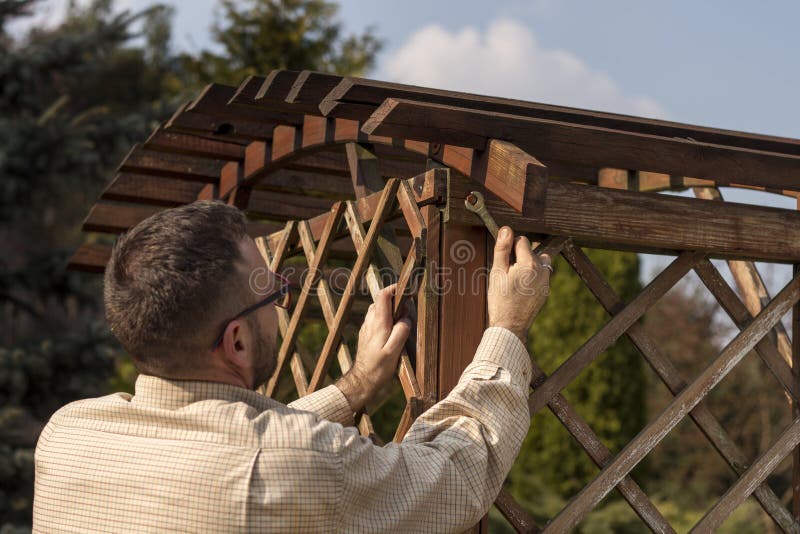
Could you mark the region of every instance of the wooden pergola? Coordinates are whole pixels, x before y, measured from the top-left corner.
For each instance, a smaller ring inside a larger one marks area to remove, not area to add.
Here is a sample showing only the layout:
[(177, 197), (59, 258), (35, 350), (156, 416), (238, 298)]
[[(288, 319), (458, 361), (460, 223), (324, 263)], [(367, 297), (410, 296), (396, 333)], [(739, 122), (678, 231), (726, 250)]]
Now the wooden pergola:
[[(265, 77), (250, 77), (238, 87), (211, 84), (129, 152), (83, 224), (90, 235), (70, 261), (73, 268), (102, 272), (110, 251), (99, 234), (119, 234), (160, 209), (203, 199), (220, 199), (247, 211), (251, 232), (272, 270), (301, 265), (309, 274), (299, 279), (303, 289), (292, 309), (279, 315), (282, 338), (276, 373), (265, 387), (265, 394), (283, 394), (289, 386), (302, 396), (326, 384), (334, 360), (343, 373), (352, 365), (351, 342), (359, 314), (385, 283), (395, 281), (415, 306), (416, 330), (403, 351), (397, 377), (407, 403), (394, 438), (400, 440), (417, 415), (447, 394), (473, 356), (486, 322), (485, 274), (493, 244), (480, 220), (463, 203), (470, 191), (481, 191), (495, 219), (531, 236), (541, 250), (562, 255), (609, 314), (609, 321), (548, 377), (536, 364), (529, 403), (532, 414), (550, 409), (601, 470), (599, 474), (545, 525), (540, 525), (504, 490), (494, 504), (520, 532), (568, 532), (615, 488), (647, 526), (658, 533), (674, 530), (629, 473), (687, 415), (739, 478), (695, 526), (697, 533), (713, 530), (751, 494), (784, 532), (800, 532), (800, 306), (800, 272), (772, 299), (752, 261), (800, 264), (800, 213), (791, 210), (723, 202), (717, 186), (744, 187), (796, 197), (800, 191), (800, 141), (648, 119), (310, 72), (274, 71)], [(619, 453), (612, 454), (561, 394), (564, 389), (616, 340), (626, 335), (675, 398)], [(642, 328), (639, 319), (672, 287), (693, 269), (740, 331), (699, 376), (684, 377)], [(759, 458), (747, 458), (702, 400), (752, 349), (766, 364), (790, 398), (793, 422)], [(675, 259), (630, 302), (623, 302), (584, 253), (584, 247), (673, 255)], [(794, 461), (792, 506), (788, 510), (764, 481), (790, 453)], [(313, 353), (297, 341), (299, 330), (309, 319), (323, 322), (328, 333), (321, 351)], [(729, 285), (710, 258), (727, 260), (740, 294)], [(369, 411), (359, 421), (360, 432), (375, 438)], [(690, 189), (700, 198), (660, 195), (657, 191)], [(791, 339), (780, 321), (791, 310), (793, 315)], [(332, 273), (342, 264), (350, 267), (338, 286)]]

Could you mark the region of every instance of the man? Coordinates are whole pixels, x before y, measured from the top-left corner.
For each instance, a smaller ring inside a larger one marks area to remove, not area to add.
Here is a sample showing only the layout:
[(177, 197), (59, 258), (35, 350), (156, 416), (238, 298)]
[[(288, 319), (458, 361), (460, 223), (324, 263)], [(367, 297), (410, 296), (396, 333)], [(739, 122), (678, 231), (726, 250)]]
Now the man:
[[(274, 308), (287, 289), (274, 272), (269, 274), (253, 240), (246, 235), (244, 214), (222, 203), (205, 201), (162, 212), (147, 219), (118, 239), (106, 269), (104, 295), (108, 324), (140, 371), (133, 396), (123, 393), (71, 403), (55, 413), (41, 435), (36, 452), (34, 527), (35, 532), (380, 532), (439, 532), (464, 530), (485, 514), (511, 467), (529, 425), (527, 398), (532, 371), (524, 342), (532, 320), (546, 299), (550, 268), (548, 257), (535, 258), (525, 237), (514, 240), (511, 228), (503, 228), (496, 244), (488, 291), (489, 325), (473, 360), (451, 393), (417, 419), (401, 443), (378, 447), (352, 427), (353, 417), (392, 376), (411, 326), (408, 318), (393, 323), (391, 308), (393, 287), (383, 291), (367, 313), (360, 333), (354, 367), (338, 382), (286, 406), (252, 391), (269, 378), (276, 365), (277, 314)], [(268, 272), (274, 291), (254, 290), (253, 274)], [(509, 264), (513, 247), (517, 261)]]

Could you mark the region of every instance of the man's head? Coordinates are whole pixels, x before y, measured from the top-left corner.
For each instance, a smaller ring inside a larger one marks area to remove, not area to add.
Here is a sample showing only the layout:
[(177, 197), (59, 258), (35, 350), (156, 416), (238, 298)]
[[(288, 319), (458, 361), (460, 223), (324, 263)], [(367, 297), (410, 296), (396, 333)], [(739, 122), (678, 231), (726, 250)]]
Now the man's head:
[[(242, 212), (221, 202), (199, 201), (177, 208), (163, 211), (144, 220), (117, 240), (106, 269), (104, 284), (104, 298), (107, 320), (112, 331), (133, 358), (140, 372), (173, 379), (203, 379), (237, 383), (252, 388), (265, 381), (274, 369), (277, 319), (273, 306), (261, 307), (243, 317), (230, 321), (243, 310), (263, 298), (263, 287), (279, 288), (253, 241), (246, 233), (246, 220)], [(256, 289), (251, 282), (254, 272), (263, 278)], [(222, 343), (212, 348), (215, 339), (223, 331)]]

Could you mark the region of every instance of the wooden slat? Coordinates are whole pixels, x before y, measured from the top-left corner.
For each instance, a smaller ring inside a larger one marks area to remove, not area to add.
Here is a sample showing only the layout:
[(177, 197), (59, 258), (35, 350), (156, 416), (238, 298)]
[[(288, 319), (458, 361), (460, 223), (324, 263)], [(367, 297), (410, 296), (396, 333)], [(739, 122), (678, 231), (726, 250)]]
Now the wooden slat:
[[(444, 196), (444, 190), (447, 176), (447, 172), (441, 169), (429, 171), (407, 180), (411, 186), (417, 203), (420, 207), (431, 204), (442, 203)], [(376, 212), (381, 196), (381, 192), (356, 200), (355, 204), (359, 217), (364, 222), (371, 221)], [(309, 221), (314, 239), (319, 240), (329, 215), (324, 213)], [(281, 237), (277, 234), (270, 237), (270, 241), (276, 240)]]
[[(720, 423), (704, 404), (699, 404), (689, 413), (690, 417), (734, 472), (738, 474), (743, 473), (749, 463), (748, 458), (730, 437)], [(688, 384), (676, 367), (660, 350), (641, 324), (635, 323), (626, 331), (626, 335), (666, 386), (673, 396), (681, 392)], [(610, 315), (616, 314), (626, 305), (605, 280), (602, 275), (583, 252), (569, 243), (564, 248), (562, 254), (598, 301)], [(779, 499), (768, 485), (764, 484), (755, 490), (755, 496), (759, 503), (785, 532), (797, 530), (791, 517)]]
[(690, 411), (705, 397), (708, 392), (724, 378), (791, 307), (800, 297), (800, 278), (794, 278), (753, 321), (749, 326), (735, 337), (720, 354), (694, 381), (675, 397), (656, 419), (650, 423), (630, 442), (625, 446), (594, 480), (584, 487), (548, 525), (546, 531), (553, 532), (565, 532), (581, 521), (591, 509), (597, 505), (663, 438)]
[(208, 183), (215, 182), (218, 178), (225, 161), (201, 158), (177, 154), (172, 154), (144, 149), (136, 143), (120, 165), (117, 171), (152, 175)]
[(117, 174), (114, 179), (106, 188), (100, 196), (104, 199), (172, 207), (190, 203), (197, 199), (198, 194), (204, 185), (195, 182), (133, 173), (123, 172)]
[(437, 401), (438, 379), (438, 367), (439, 363), (438, 348), (439, 287), (437, 277), (437, 273), (440, 263), (441, 216), (438, 207), (429, 205), (421, 208), (421, 213), (426, 224), (427, 232), (424, 271), (417, 296), (416, 343), (416, 376), (426, 410)]
[[(335, 312), (336, 306), (335, 299), (327, 281), (323, 275), (316, 287), (316, 294), (318, 298), (323, 312), (323, 316), (328, 330), (334, 329), (335, 323)], [(298, 227), (300, 239), (309, 265), (315, 264), (316, 250), (307, 221), (301, 221)], [(349, 371), (353, 364), (353, 358), (347, 343), (341, 343), (337, 351), (337, 357), (343, 375)], [(368, 437), (376, 434), (369, 414), (372, 412), (372, 406), (367, 406), (366, 412), (359, 420), (359, 427), (361, 434)], [(304, 396), (308, 391), (308, 383), (307, 381)]]
[(579, 124), (673, 138), (693, 139), (700, 142), (800, 155), (800, 141), (794, 139), (685, 124), (667, 121), (502, 98), (356, 78), (345, 78), (325, 96), (319, 107), (323, 114), (363, 121), (368, 119), (374, 109), (388, 98), (398, 98), (507, 114)]
[(257, 190), (252, 191), (246, 211), (257, 216), (275, 220), (288, 219), (310, 219), (322, 213), (328, 213), (333, 202), (328, 199), (311, 197), (303, 195)]
[(203, 158), (233, 161), (241, 161), (244, 157), (244, 147), (239, 144), (210, 139), (185, 133), (167, 131), (159, 126), (142, 145), (149, 150), (181, 154)]
[(399, 180), (393, 178), (387, 184), (382, 193), (363, 246), (358, 251), (358, 257), (352, 269), (349, 279), (336, 313), (335, 327), (328, 334), (321, 351), (318, 362), (311, 379), (309, 386), (311, 391), (317, 391), (327, 373), (331, 361), (331, 357), (341, 341), (342, 331), (352, 306), (356, 285), (359, 284), (370, 261), (370, 257), (377, 240), (378, 231), (383, 221), (391, 210), (399, 185)]
[[(739, 329), (743, 329), (752, 321), (753, 315), (748, 311), (728, 284), (709, 260), (703, 260), (694, 268), (702, 281)], [(796, 400), (800, 400), (800, 387), (795, 382), (790, 365), (782, 358), (772, 339), (765, 337), (756, 345), (755, 350), (776, 378), (783, 386), (790, 396)]]
[[(264, 81), (254, 98), (256, 105), (268, 106), (278, 106), (282, 109), (287, 108), (285, 100), (300, 71), (284, 70), (272, 70)], [(292, 109), (298, 109), (293, 106)]]
[(286, 97), (286, 101), (303, 110), (315, 114), (319, 114), (319, 103), (342, 78), (339, 76), (310, 71), (300, 72)]
[(92, 207), (83, 224), (82, 229), (87, 232), (121, 233), (134, 226), (148, 217), (163, 210), (156, 207), (140, 205), (120, 204), (114, 204), (103, 202), (98, 202)]
[[(570, 236), (576, 241), (617, 248), (623, 247), (643, 251), (665, 251), (698, 250), (722, 257), (785, 261), (800, 260), (800, 215), (798, 211), (726, 202), (709, 202), (695, 199), (650, 193), (639, 193), (549, 180), (540, 196), (540, 204), (535, 213), (522, 216), (504, 202), (488, 196), (486, 206), (500, 225), (506, 224), (519, 231), (542, 234)], [(477, 217), (463, 207), (463, 200), (476, 185), (472, 182), (454, 177), (450, 180), (453, 197), (463, 199), (449, 204), (448, 215), (451, 220), (476, 225)], [(527, 205), (536, 205), (532, 199)]]
[[(331, 208), (331, 215), (326, 221), (314, 259), (314, 263), (309, 266), (308, 274), (305, 279), (292, 314), (289, 326), (278, 353), (275, 371), (267, 386), (267, 394), (272, 395), (282, 368), (288, 356), (292, 351), (299, 332), (299, 326), (307, 307), (310, 295), (320, 278), (320, 271), (326, 260), (332, 240), (338, 230), (344, 211), (344, 205), (338, 202)], [(315, 386), (310, 391), (316, 390)]]
[(724, 521), (767, 477), (800, 441), (800, 419), (794, 419), (792, 425), (786, 429), (771, 447), (761, 455), (723, 496), (703, 517), (692, 529), (691, 532), (702, 533), (715, 531)]
[[(613, 456), (611, 452), (596, 435), (582, 417), (572, 408), (564, 397), (559, 393), (548, 402), (548, 406), (552, 412), (587, 453), (593, 462), (601, 469), (610, 462)], [(654, 532), (667, 533), (674, 533), (673, 529), (635, 481), (629, 476), (625, 476), (616, 487), (626, 501), (630, 504), (634, 511)], [(532, 357), (532, 387), (536, 388), (547, 380), (547, 376)]]
[(684, 252), (643, 289), (636, 297), (578, 349), (540, 386), (530, 395), (529, 404), (532, 415), (542, 409), (557, 393), (561, 391), (604, 351), (610, 346), (636, 322), (641, 318), (648, 309), (683, 277), (703, 256), (694, 252)]
[(208, 116), (222, 118), (227, 121), (233, 121), (238, 124), (249, 124), (253, 129), (257, 124), (288, 125), (297, 125), (302, 123), (302, 115), (298, 113), (264, 109), (259, 107), (245, 106), (229, 103), (237, 93), (237, 87), (213, 83), (206, 86), (186, 109), (186, 113), (193, 113), (197, 112)]
[(684, 139), (663, 137), (541, 119), (536, 119), (405, 100), (387, 99), (364, 124), (363, 131), (373, 134), (483, 149), (488, 139), (501, 139), (511, 142), (546, 163), (548, 159), (571, 161), (580, 165), (653, 171), (714, 180), (719, 185), (738, 183), (789, 189), (796, 185), (800, 177), (800, 156), (704, 143)]
[(501, 513), (511, 524), (517, 532), (522, 533), (533, 534), (541, 532), (541, 527), (536, 523), (534, 518), (521, 506), (516, 501), (504, 487), (494, 502), (495, 505)]
[(103, 273), (111, 254), (112, 247), (106, 244), (85, 242), (81, 244), (73, 254), (68, 263), (67, 269), (72, 270), (96, 273)]

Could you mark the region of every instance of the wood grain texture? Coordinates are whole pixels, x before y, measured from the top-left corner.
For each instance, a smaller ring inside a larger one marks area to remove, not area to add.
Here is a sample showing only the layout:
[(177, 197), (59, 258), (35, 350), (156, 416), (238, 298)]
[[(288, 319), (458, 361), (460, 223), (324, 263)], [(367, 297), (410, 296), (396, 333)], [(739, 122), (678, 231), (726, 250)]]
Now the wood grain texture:
[(141, 145), (136, 144), (123, 160), (118, 168), (118, 172), (127, 172), (187, 180), (205, 183), (215, 182), (219, 177), (219, 173), (227, 161), (193, 157), (181, 154), (173, 154), (144, 149)]
[(791, 189), (800, 179), (800, 155), (778, 153), (699, 142), (685, 139), (664, 137), (561, 122), (390, 98), (383, 103), (364, 124), (363, 131), (370, 134), (450, 144), (483, 150), (488, 139), (502, 139), (512, 143), (546, 163), (548, 159), (564, 160), (587, 166), (631, 169), (710, 179), (721, 185), (736, 183)]
[[(790, 210), (725, 202), (711, 202), (695, 199), (649, 193), (641, 193), (549, 180), (544, 193), (540, 195), (544, 202), (539, 215), (523, 216), (492, 196), (486, 198), (487, 207), (500, 225), (506, 224), (517, 230), (541, 234), (570, 236), (577, 242), (585, 241), (612, 248), (626, 248), (642, 251), (669, 251), (694, 250), (711, 253), (720, 257), (745, 258), (776, 261), (800, 260), (800, 212)], [(452, 196), (462, 200), (448, 205), (448, 219), (461, 223), (476, 224), (477, 218), (463, 207), (463, 200), (474, 186), (468, 182), (454, 181)]]
[[(677, 368), (662, 352), (640, 323), (635, 323), (626, 331), (626, 335), (648, 363), (673, 396), (678, 394), (689, 384)], [(705, 405), (700, 403), (688, 415), (734, 472), (741, 475), (749, 464), (749, 459), (730, 437), (721, 424), (713, 415)], [(562, 254), (601, 305), (612, 315), (617, 313), (626, 305), (605, 280), (599, 271), (579, 248), (568, 243), (564, 248)], [(762, 507), (786, 533), (796, 530), (793, 519), (788, 513), (779, 498), (767, 484), (763, 484), (755, 490), (755, 498)]]
[(572, 528), (618, 484), (680, 421), (691, 410), (705, 397), (708, 392), (724, 378), (774, 325), (800, 298), (800, 278), (795, 278), (770, 302), (745, 330), (738, 334), (700, 375), (669, 403), (659, 416), (649, 424), (615, 456), (614, 460), (606, 466), (596, 478), (581, 490), (559, 514), (547, 525), (546, 532), (564, 532)]

